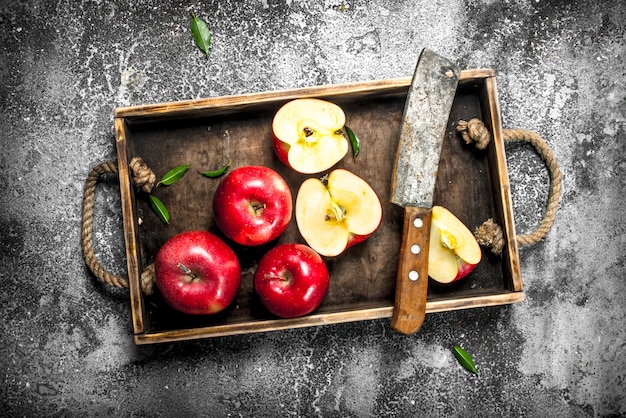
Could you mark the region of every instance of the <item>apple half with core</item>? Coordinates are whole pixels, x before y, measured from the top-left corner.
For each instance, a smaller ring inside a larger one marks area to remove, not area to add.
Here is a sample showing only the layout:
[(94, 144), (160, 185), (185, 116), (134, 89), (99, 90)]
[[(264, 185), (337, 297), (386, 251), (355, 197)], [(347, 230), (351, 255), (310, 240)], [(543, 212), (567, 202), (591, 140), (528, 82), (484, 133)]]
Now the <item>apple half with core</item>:
[(300, 187), (296, 198), (295, 211), (296, 221), (300, 233), (309, 246), (322, 255), (330, 257), (339, 255), (348, 248), (367, 239), (380, 225), (382, 218), (382, 205), (376, 193), (365, 180), (353, 173), (344, 169), (335, 169), (323, 179), (311, 178), (304, 181)]
[(159, 250), (156, 256), (154, 265), (157, 286), (165, 301), (173, 308), (181, 312), (198, 315), (205, 314), (212, 314), (222, 311), (234, 300), (240, 284), (241, 276), (240, 264), (233, 250), (217, 236), (207, 231), (197, 230), (182, 232), (169, 239)]
[(433, 206), (432, 211), (432, 217), (429, 246), (428, 275), (434, 280), (440, 283), (450, 283), (460, 279), (471, 273), (482, 258), (482, 253), (479, 245), (474, 236), (464, 223), (448, 210), (441, 206)]
[(263, 305), (274, 315), (284, 318), (293, 318), (307, 315), (316, 309), (323, 301), (328, 291), (329, 285), (329, 274), (326, 266), (319, 254), (306, 245), (297, 243), (280, 244), (273, 248), (264, 255), (260, 261), (254, 275), (254, 287)]
[(214, 218), (219, 229), (229, 238), (242, 245), (253, 246), (264, 244), (278, 238), (284, 231), (290, 222), (292, 214), (292, 196), (288, 185), (285, 181), (276, 171), (264, 166), (242, 166), (233, 170), (224, 177), (216, 189), (213, 200), (213, 210)]
[(349, 143), (343, 132), (346, 119), (344, 111), (336, 104), (321, 99), (309, 98), (291, 100), (281, 107), (274, 116), (272, 125), (274, 149), (279, 159), (285, 164), (298, 172), (306, 174), (318, 173), (327, 170), (341, 160), (349, 150)]

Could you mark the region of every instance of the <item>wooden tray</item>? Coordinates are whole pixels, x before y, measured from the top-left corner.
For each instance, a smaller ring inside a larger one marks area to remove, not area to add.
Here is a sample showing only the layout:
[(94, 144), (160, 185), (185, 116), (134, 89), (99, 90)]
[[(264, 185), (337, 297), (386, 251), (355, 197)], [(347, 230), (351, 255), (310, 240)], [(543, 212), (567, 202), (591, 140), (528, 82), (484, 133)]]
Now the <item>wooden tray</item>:
[[(136, 345), (293, 328), (390, 317), (393, 309), (397, 260), (401, 238), (403, 210), (388, 202), (393, 165), (402, 115), (410, 78), (395, 79), (120, 108), (115, 109), (115, 126), (133, 325)], [(365, 242), (349, 249), (339, 257), (326, 259), (331, 276), (329, 293), (320, 307), (310, 315), (294, 319), (280, 319), (271, 315), (261, 306), (254, 293), (252, 279), (257, 261), (271, 246), (285, 242), (303, 242), (294, 221), (274, 244), (246, 249), (227, 240), (239, 256), (243, 271), (242, 282), (236, 301), (220, 314), (198, 317), (181, 314), (168, 307), (157, 292), (152, 297), (141, 294), (140, 275), (164, 242), (175, 234), (192, 229), (207, 229), (220, 234), (212, 218), (212, 195), (220, 180), (203, 177), (197, 172), (215, 169), (232, 159), (234, 167), (246, 165), (267, 165), (280, 173), (291, 186), (294, 199), (300, 184), (309, 176), (297, 174), (282, 164), (274, 154), (271, 143), (271, 123), (276, 110), (288, 100), (302, 97), (318, 97), (335, 102), (343, 108), (347, 117), (346, 123), (361, 138), (362, 148), (356, 163), (348, 154), (339, 165), (366, 179), (376, 191), (383, 203), (384, 217), (379, 230)], [(490, 217), (503, 227), (507, 244), (501, 256), (495, 256), (483, 249), (483, 260), (471, 275), (455, 284), (443, 286), (430, 281), (426, 313), (515, 303), (524, 299), (513, 220), (494, 70), (484, 69), (462, 71), (442, 151), (434, 202), (451, 210), (472, 230)], [(182, 164), (193, 164), (184, 178), (173, 186), (157, 188), (153, 193), (163, 201), (171, 214), (171, 223), (165, 226), (152, 212), (146, 195), (132, 187), (128, 165), (133, 156), (141, 156), (159, 178), (169, 169)], [(464, 143), (454, 130), (459, 119), (468, 120), (475, 117), (482, 119), (495, 137), (486, 151), (478, 151)]]

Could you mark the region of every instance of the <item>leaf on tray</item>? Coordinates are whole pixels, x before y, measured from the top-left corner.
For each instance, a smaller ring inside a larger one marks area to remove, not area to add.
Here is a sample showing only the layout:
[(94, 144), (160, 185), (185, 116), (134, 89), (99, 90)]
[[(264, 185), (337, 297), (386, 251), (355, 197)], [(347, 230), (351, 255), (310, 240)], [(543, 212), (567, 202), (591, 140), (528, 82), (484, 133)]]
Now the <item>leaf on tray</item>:
[(168, 171), (157, 184), (157, 186), (162, 185), (168, 186), (177, 182), (186, 172), (191, 165), (189, 164), (187, 165), (181, 165), (174, 168)]
[(229, 159), (228, 163), (224, 166), (218, 169), (211, 171), (201, 172), (199, 173), (203, 175), (210, 178), (216, 178), (221, 176), (226, 173), (226, 172), (232, 164), (232, 160)]
[(458, 345), (453, 347), (453, 351), (455, 356), (461, 365), (469, 371), (475, 374), (478, 374), (478, 372), (473, 360), (473, 359), (469, 353)]
[(209, 55), (209, 51), (211, 46), (211, 34), (207, 24), (201, 19), (197, 18), (193, 12), (192, 15), (191, 29), (195, 43), (206, 55), (208, 59)]
[(167, 209), (160, 199), (150, 194), (149, 196), (150, 200), (151, 206), (156, 215), (160, 218), (163, 223), (169, 224), (170, 219), (170, 215)]
[(361, 147), (360, 139), (357, 136), (348, 126), (344, 126), (345, 130), (347, 134), (352, 147), (353, 155), (354, 160), (356, 160), (358, 154), (359, 154)]

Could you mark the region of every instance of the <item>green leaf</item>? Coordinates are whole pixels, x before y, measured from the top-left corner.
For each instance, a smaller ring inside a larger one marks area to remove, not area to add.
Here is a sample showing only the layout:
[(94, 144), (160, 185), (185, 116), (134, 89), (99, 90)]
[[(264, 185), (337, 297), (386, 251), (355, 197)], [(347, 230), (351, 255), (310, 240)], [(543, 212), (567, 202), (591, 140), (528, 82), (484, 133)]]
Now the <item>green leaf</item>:
[(228, 163), (224, 166), (218, 169), (211, 171), (201, 172), (199, 173), (203, 175), (210, 178), (216, 178), (222, 176), (228, 170), (232, 163), (232, 160), (229, 159)]
[(346, 132), (350, 141), (352, 148), (354, 161), (355, 160), (360, 151), (361, 147), (360, 139), (356, 136), (356, 135), (348, 126), (344, 126)]
[(196, 17), (194, 13), (192, 13), (191, 29), (195, 43), (206, 55), (208, 59), (209, 55), (209, 51), (211, 46), (211, 34), (207, 24), (202, 20)]
[(163, 223), (169, 224), (170, 219), (170, 215), (167, 209), (163, 203), (156, 197), (150, 194), (149, 196), (150, 200), (151, 206), (156, 215), (160, 218)]
[(168, 186), (177, 182), (186, 172), (191, 165), (191, 164), (178, 166), (168, 171), (157, 184), (157, 186), (162, 185)]
[(456, 344), (453, 348), (454, 354), (461, 365), (469, 371), (475, 374), (479, 374), (473, 360), (470, 354), (462, 348)]

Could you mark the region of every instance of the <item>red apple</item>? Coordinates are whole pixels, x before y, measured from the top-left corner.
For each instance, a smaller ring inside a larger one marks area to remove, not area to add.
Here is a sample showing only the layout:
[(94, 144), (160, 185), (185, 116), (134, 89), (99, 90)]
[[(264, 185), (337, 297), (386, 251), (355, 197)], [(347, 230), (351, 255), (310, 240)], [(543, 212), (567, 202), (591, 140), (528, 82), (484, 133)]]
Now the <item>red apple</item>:
[(232, 249), (217, 236), (207, 231), (196, 230), (181, 233), (171, 238), (161, 247), (156, 256), (155, 263), (156, 284), (166, 302), (174, 309), (189, 314), (212, 314), (222, 311), (232, 302), (236, 295), (240, 284), (241, 272), (238, 260)]
[(268, 167), (260, 166), (243, 166), (233, 170), (222, 179), (215, 193), (213, 201), (213, 210), (216, 223), (219, 228), (227, 237), (240, 244), (248, 246), (252, 246), (264, 244), (277, 238), (283, 233), (291, 219), (292, 213), (292, 197), (289, 187), (283, 178), (276, 172)]
[(260, 261), (254, 275), (254, 287), (263, 305), (273, 314), (283, 318), (292, 318), (307, 315), (318, 307), (326, 296), (329, 286), (329, 274), (326, 266), (320, 255), (306, 245), (294, 243), (278, 245), (266, 253)]
[(297, 224), (301, 234), (309, 246), (322, 255), (330, 257), (339, 255), (348, 248), (367, 239), (380, 225), (382, 218), (382, 205), (376, 193), (366, 181), (351, 172), (344, 169), (336, 169), (329, 174), (326, 179), (310, 178), (304, 181), (299, 190), (296, 199), (295, 212)]
[(434, 280), (441, 283), (450, 283), (460, 279), (471, 273), (482, 258), (482, 253), (479, 245), (474, 236), (464, 223), (448, 210), (440, 206), (433, 206), (432, 211), (432, 216), (429, 249), (428, 274)]
[(327, 170), (341, 160), (349, 150), (349, 143), (343, 132), (345, 121), (345, 115), (342, 109), (336, 104), (323, 100), (311, 98), (291, 100), (281, 107), (276, 113), (272, 123), (274, 149), (278, 157), (282, 162), (296, 171), (307, 174), (318, 173)]

